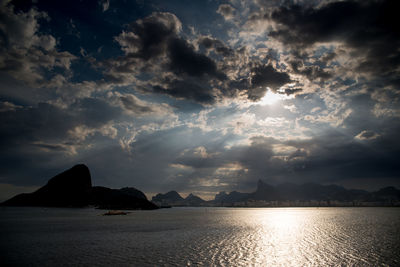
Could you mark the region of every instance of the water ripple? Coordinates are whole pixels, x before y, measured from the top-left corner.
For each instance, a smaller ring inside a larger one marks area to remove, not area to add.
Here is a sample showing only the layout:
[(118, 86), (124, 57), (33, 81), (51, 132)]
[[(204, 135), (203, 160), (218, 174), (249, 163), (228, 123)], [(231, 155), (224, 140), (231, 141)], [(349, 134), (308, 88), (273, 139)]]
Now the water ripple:
[(122, 217), (99, 217), (96, 211), (90, 210), (80, 213), (76, 210), (49, 209), (45, 212), (33, 209), (4, 210), (0, 219), (0, 249), (3, 253), (2, 260), (10, 265), (51, 266), (63, 265), (68, 266), (83, 265), (106, 266), (110, 265), (123, 266), (341, 266), (400, 266), (400, 209), (370, 208), (283, 208), (261, 209), (231, 209), (227, 208), (203, 209), (186, 208), (143, 212), (138, 211)]

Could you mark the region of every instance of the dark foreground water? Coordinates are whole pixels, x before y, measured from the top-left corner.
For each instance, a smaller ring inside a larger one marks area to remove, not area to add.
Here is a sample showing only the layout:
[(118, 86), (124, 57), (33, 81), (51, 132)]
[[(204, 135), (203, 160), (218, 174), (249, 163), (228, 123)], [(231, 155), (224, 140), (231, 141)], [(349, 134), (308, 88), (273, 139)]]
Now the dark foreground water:
[(400, 208), (267, 208), (263, 209), (217, 208), (176, 208), (151, 211), (135, 211), (125, 216), (99, 216), (103, 211), (92, 209), (0, 208), (0, 265), (35, 266), (85, 265), (118, 266), (257, 266), (400, 266)]

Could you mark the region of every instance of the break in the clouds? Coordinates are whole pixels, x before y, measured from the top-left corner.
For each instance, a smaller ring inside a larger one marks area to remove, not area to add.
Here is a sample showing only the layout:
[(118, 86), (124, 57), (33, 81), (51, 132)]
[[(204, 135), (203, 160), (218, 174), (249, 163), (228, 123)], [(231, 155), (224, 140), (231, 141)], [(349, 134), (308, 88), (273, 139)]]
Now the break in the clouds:
[(258, 178), (270, 183), (294, 182), (334, 183), (351, 187), (371, 189), (387, 185), (400, 185), (400, 148), (398, 139), (400, 112), (399, 99), (400, 33), (396, 23), (398, 1), (377, 1), (193, 1), (189, 3), (157, 1), (72, 1), (67, 4), (50, 1), (3, 1), (0, 6), (0, 147), (1, 151), (0, 186), (15, 192), (22, 188), (34, 188), (43, 184), (48, 177), (79, 162), (87, 164), (93, 173), (94, 183), (112, 187), (135, 186), (150, 194), (174, 189), (184, 193), (194, 192), (205, 197), (211, 197), (219, 191), (253, 191)]

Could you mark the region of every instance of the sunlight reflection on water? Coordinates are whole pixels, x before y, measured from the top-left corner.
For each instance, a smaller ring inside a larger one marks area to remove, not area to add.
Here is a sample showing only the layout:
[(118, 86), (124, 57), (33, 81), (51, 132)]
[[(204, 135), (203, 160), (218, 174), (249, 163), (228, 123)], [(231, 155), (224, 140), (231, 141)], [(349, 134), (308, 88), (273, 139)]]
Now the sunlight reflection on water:
[(292, 208), (241, 209), (229, 208), (177, 208), (153, 211), (135, 211), (125, 216), (99, 216), (100, 211), (94, 210), (14, 208), (2, 210), (0, 221), (0, 249), (3, 253), (3, 257), (12, 265), (107, 265), (114, 264), (120, 266), (181, 266), (185, 265), (226, 266), (314, 266), (361, 265), (400, 266), (400, 234), (400, 208)]
[[(391, 238), (386, 231), (387, 226), (384, 221), (378, 220), (371, 223), (368, 217), (359, 210), (333, 209), (242, 209), (227, 217), (229, 225), (235, 229), (218, 239), (218, 244), (212, 244), (209, 248), (213, 255), (212, 260), (213, 264), (229, 266), (231, 265), (240, 266), (254, 265), (259, 266), (300, 266), (347, 265), (383, 264), (385, 260), (399, 263), (399, 257), (393, 252), (400, 248), (399, 237)], [(395, 232), (399, 233), (399, 214), (397, 209), (397, 225), (389, 223)], [(371, 234), (367, 235), (363, 227), (370, 227)], [(386, 259), (382, 258), (382, 252), (390, 256)], [(386, 251), (375, 249), (380, 246), (387, 249)], [(378, 233), (380, 227), (386, 230), (382, 230), (383, 236)], [(205, 242), (213, 242), (215, 236)]]

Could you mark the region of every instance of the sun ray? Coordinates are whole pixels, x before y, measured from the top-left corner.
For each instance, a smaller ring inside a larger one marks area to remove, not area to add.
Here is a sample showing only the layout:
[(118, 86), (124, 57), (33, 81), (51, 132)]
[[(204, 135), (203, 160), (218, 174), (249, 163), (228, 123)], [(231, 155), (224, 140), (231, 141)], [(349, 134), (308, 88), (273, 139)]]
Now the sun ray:
[(272, 90), (268, 88), (268, 90), (258, 103), (259, 105), (263, 105), (263, 106), (268, 105), (272, 105), (282, 100), (287, 99), (287, 97), (286, 95), (272, 92)]

